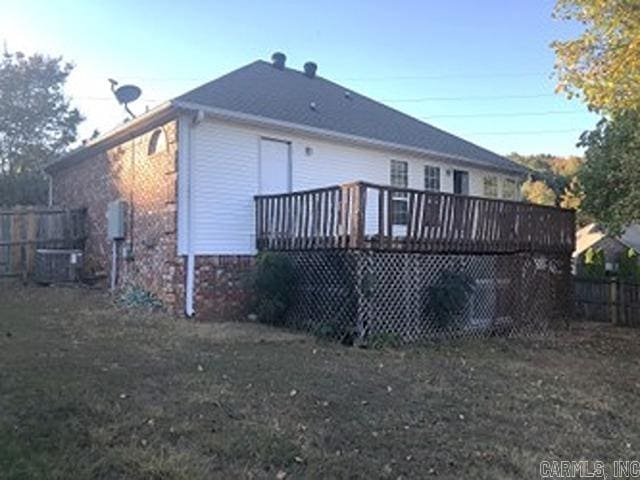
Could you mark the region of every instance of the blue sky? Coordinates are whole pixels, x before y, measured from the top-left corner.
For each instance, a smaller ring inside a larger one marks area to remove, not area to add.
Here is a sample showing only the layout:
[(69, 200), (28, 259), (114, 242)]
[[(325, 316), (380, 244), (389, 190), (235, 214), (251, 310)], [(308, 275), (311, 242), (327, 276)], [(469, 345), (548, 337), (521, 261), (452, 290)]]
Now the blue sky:
[(125, 117), (111, 95), (107, 78), (140, 85), (144, 95), (132, 108), (138, 112), (256, 59), (268, 59), (273, 51), (285, 51), (289, 67), (299, 68), (310, 59), (319, 64), (318, 74), (497, 152), (572, 154), (581, 152), (574, 146), (581, 131), (593, 127), (598, 119), (578, 100), (569, 101), (554, 93), (552, 40), (577, 35), (579, 27), (551, 19), (553, 0), (364, 1), (241, 1), (230, 2), (164, 1), (143, 2), (15, 1), (0, 0), (0, 38), (5, 39), (9, 49), (62, 55), (77, 66), (66, 89), (87, 118), (80, 132), (87, 136), (95, 127), (105, 132)]

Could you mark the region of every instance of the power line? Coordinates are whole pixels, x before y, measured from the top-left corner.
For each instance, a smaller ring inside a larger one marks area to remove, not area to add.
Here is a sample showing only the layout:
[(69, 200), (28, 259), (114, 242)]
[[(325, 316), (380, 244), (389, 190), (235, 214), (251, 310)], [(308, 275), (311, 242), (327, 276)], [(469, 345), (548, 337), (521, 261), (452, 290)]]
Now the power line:
[[(382, 81), (411, 80), (446, 79), (453, 79), (458, 78), (463, 79), (486, 78), (492, 78), (539, 77), (545, 77), (550, 78), (551, 73), (533, 72), (496, 72), (494, 73), (458, 73), (444, 74), (422, 75), (390, 76), (370, 77), (338, 77), (331, 80), (337, 81), (376, 82)], [(213, 77), (151, 77), (136, 75), (125, 75), (119, 76), (128, 80), (134, 80), (154, 82), (166, 82), (197, 81), (204, 82), (211, 81)]]
[(491, 100), (514, 99), (527, 99), (549, 97), (555, 97), (555, 94), (541, 93), (539, 94), (527, 94), (505, 95), (470, 96), (442, 97), (426, 97), (410, 98), (388, 99), (379, 100), (383, 102), (393, 103), (410, 102), (445, 101), (457, 101), (480, 100)]
[(495, 78), (506, 77), (510, 78), (519, 77), (546, 77), (550, 78), (550, 74), (546, 74), (538, 72), (520, 73), (508, 73), (503, 73), (470, 74), (452, 74), (430, 75), (406, 76), (367, 77), (345, 77), (335, 79), (338, 81), (376, 81), (399, 80), (418, 80), (441, 79), (452, 79), (459, 78), (463, 79), (484, 78)]
[(446, 114), (426, 116), (417, 117), (426, 120), (437, 118), (479, 118), (502, 117), (540, 116), (557, 115), (573, 115), (586, 113), (583, 111), (576, 111), (559, 110), (555, 111), (529, 112), (488, 113), (470, 114)]
[[(73, 96), (72, 94), (71, 98), (74, 99), (94, 101), (104, 101), (117, 102), (117, 100), (113, 97), (109, 97), (87, 96)], [(161, 100), (142, 97), (140, 101), (153, 102), (159, 102), (163, 100)]]
[[(503, 117), (507, 118), (514, 117), (539, 116), (562, 115), (573, 115), (584, 114), (584, 111), (569, 111), (560, 110), (556, 111), (530, 112), (501, 112), (470, 114), (441, 114), (425, 116), (418, 116), (417, 119), (428, 120), (442, 118), (498, 118)], [(110, 97), (94, 97), (78, 96), (73, 98), (94, 101), (113, 101), (114, 99)], [(151, 102), (158, 102), (161, 100), (141, 98), (142, 101)]]
[(521, 131), (491, 131), (469, 132), (461, 134), (462, 135), (524, 135), (552, 134), (567, 133), (572, 133), (583, 132), (583, 129), (559, 129), (557, 130), (543, 130)]
[[(491, 100), (514, 99), (525, 99), (551, 97), (555, 97), (555, 94), (550, 94), (542, 93), (540, 94), (528, 94), (506, 95), (469, 96), (445, 97), (428, 97), (410, 98), (384, 99), (380, 102), (394, 103), (415, 102), (442, 101), (457, 101), (480, 100)], [(113, 101), (113, 97), (85, 96), (75, 96), (72, 98), (79, 99), (97, 101)], [(147, 98), (143, 98), (143, 100), (150, 101), (160, 101), (162, 100)]]

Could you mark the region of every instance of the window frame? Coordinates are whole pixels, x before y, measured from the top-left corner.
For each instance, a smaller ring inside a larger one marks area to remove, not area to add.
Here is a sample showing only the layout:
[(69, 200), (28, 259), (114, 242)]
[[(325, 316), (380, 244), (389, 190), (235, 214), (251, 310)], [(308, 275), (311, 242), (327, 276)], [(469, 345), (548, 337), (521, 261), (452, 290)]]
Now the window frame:
[(166, 133), (163, 128), (157, 128), (152, 132), (147, 145), (147, 156), (149, 157), (166, 152), (168, 147), (168, 143)]
[[(496, 199), (500, 198), (500, 183), (498, 175), (485, 175), (483, 178), (483, 196), (487, 198), (491, 198)], [(491, 193), (489, 192), (489, 188), (495, 189), (495, 191)], [(494, 183), (494, 185), (489, 186), (489, 182)]]
[[(392, 159), (390, 162), (389, 177), (389, 183), (392, 188), (407, 189), (409, 184), (409, 161)], [(408, 222), (408, 200), (406, 192), (393, 192), (391, 201), (392, 209), (390, 213), (393, 225), (406, 225)], [(402, 171), (398, 174), (397, 167), (401, 167)]]
[[(509, 200), (516, 201), (519, 199), (518, 190), (518, 183), (519, 183), (516, 179), (512, 178), (503, 178), (502, 185), (501, 198), (505, 200)], [(507, 196), (505, 192), (505, 187), (508, 183), (513, 185), (513, 196)]]
[[(441, 192), (441, 170), (439, 166), (437, 166), (426, 164), (424, 167), (424, 190), (431, 192)], [(435, 187), (431, 184), (435, 182)]]

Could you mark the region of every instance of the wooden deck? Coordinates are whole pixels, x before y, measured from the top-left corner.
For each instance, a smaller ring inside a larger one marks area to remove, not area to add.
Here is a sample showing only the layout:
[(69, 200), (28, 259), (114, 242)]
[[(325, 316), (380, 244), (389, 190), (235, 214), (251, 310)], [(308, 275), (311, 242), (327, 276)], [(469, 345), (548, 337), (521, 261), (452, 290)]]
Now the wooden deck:
[(571, 253), (575, 248), (575, 216), (572, 210), (541, 206), (519, 202), (397, 188), (361, 182), (347, 184), (290, 193), (255, 196), (255, 205), (257, 249), (264, 250), (344, 249), (370, 249), (388, 251), (459, 253), (506, 253), (516, 252)]

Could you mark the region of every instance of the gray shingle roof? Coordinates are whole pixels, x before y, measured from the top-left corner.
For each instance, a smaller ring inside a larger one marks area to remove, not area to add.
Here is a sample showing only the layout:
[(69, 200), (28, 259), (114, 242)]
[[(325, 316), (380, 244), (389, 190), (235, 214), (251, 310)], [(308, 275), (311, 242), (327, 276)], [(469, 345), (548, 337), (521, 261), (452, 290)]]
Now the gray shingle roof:
[[(463, 158), (477, 165), (524, 173), (524, 168), (508, 159), (354, 92), (349, 89), (320, 77), (309, 78), (302, 72), (287, 68), (279, 70), (266, 61), (256, 61), (197, 88), (178, 97), (173, 101), (194, 103), (206, 106), (337, 132)], [(315, 110), (309, 107), (312, 102), (316, 105)]]

